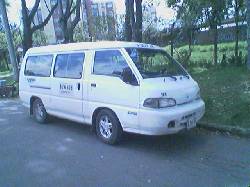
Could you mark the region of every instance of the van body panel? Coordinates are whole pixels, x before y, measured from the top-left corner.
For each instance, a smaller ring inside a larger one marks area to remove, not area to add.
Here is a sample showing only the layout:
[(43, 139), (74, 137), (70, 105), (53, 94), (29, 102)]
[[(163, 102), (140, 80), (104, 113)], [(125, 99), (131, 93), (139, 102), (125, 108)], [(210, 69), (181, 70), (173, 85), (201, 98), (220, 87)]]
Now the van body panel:
[(38, 97), (42, 99), (43, 101), (43, 103), (46, 108), (50, 108), (50, 104), (51, 86), (51, 81), (50, 77), (44, 77), (28, 76), (24, 75), (25, 66), (26, 64), (27, 56), (26, 56), (21, 66), (20, 72), (20, 76), (19, 83), (20, 83), (19, 90), (19, 96), (26, 106), (29, 105), (32, 97)]
[(176, 77), (176, 81), (170, 78), (162, 78), (144, 79), (141, 83), (141, 99), (140, 103), (143, 104), (143, 101), (147, 98), (173, 98), (177, 101), (176, 102), (177, 105), (194, 101), (199, 90), (198, 84), (191, 78), (187, 78), (182, 76), (178, 76), (180, 77)]

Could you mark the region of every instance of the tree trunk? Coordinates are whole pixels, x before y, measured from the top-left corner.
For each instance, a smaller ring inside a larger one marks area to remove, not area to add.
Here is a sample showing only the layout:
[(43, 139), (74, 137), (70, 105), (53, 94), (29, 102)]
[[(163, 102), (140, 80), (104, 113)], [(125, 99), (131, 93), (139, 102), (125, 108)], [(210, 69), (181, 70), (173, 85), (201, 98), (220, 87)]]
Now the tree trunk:
[(32, 36), (33, 34), (29, 28), (29, 26), (25, 26), (24, 24), (23, 39), (22, 43), (23, 47), (23, 56), (25, 55), (28, 49), (32, 47), (33, 43)]
[(192, 28), (188, 28), (188, 43), (189, 51), (191, 51), (191, 49), (193, 38), (193, 29)]
[(132, 41), (132, 30), (130, 22), (130, 0), (125, 0), (126, 11), (125, 18), (125, 40), (128, 41)]
[(85, 0), (85, 4), (87, 19), (87, 23), (89, 38), (90, 41), (93, 41), (93, 32), (92, 34), (93, 30), (93, 20), (91, 8), (91, 4), (90, 1), (86, 0)]
[(9, 64), (7, 58), (5, 61), (7, 70), (9, 71), (10, 69)]
[(189, 37), (188, 41), (189, 39), (188, 46), (189, 49), (188, 54), (188, 59), (186, 60), (189, 60), (191, 56), (192, 52), (193, 37), (194, 28), (193, 30), (193, 28), (189, 28), (188, 31), (188, 39)]
[(136, 41), (138, 42), (142, 42), (142, 15), (143, 17), (142, 12), (142, 0), (136, 0)]
[(234, 15), (235, 19), (235, 25), (236, 23), (235, 32), (235, 58), (237, 64), (239, 60), (238, 56), (239, 56), (238, 50), (239, 46), (238, 42), (239, 44), (239, 9), (238, 5), (237, 0), (234, 2), (236, 2), (235, 9), (235, 17)]
[(13, 68), (14, 74), (14, 80), (18, 82), (19, 80), (19, 75), (18, 66), (17, 64), (15, 51), (12, 37), (9, 25), (9, 23), (7, 15), (5, 1), (1, 0), (0, 3), (0, 8), (4, 25), (7, 41), (9, 54), (10, 56), (10, 60)]
[(134, 11), (135, 13), (134, 8), (134, 0), (130, 0), (129, 9), (130, 7), (130, 21), (132, 33), (132, 41), (136, 41), (136, 33), (135, 20), (135, 16)]
[(212, 28), (213, 30), (213, 34), (214, 36), (213, 41), (214, 49), (213, 54), (214, 60), (214, 64), (217, 65), (218, 61), (218, 32), (217, 25), (216, 25)]
[(69, 33), (69, 42), (72, 43), (74, 42), (73, 35), (74, 31), (70, 32)]
[(173, 58), (174, 51), (174, 47), (173, 43), (174, 45), (173, 39), (172, 37), (171, 42), (171, 47), (170, 45), (171, 49), (171, 55)]
[(247, 37), (248, 49), (248, 53), (247, 66), (250, 71), (250, 0), (246, 0), (247, 10)]
[(73, 43), (74, 41), (74, 30), (75, 29), (72, 28), (68, 29), (68, 38), (70, 43)]
[(62, 24), (62, 28), (64, 39), (63, 43), (69, 43), (70, 41), (69, 35), (69, 31), (67, 25), (67, 20), (63, 20), (61, 26)]
[(170, 35), (171, 37), (171, 42), (170, 40), (171, 44), (170, 42), (171, 51), (171, 55), (173, 58), (174, 52), (174, 31), (175, 23), (176, 22), (172, 23), (171, 27), (171, 31)]

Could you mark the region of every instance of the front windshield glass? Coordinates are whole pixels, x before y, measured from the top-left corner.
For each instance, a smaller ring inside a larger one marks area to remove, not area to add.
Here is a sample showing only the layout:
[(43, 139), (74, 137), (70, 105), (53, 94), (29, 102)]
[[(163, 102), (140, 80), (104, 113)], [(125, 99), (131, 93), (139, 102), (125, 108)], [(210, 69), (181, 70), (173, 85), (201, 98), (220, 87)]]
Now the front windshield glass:
[(141, 74), (143, 78), (150, 78), (163, 77), (167, 77), (182, 76), (180, 75), (186, 76), (187, 74), (185, 70), (169, 55), (165, 51), (161, 50), (152, 49), (138, 48), (126, 48), (126, 50), (138, 69)]

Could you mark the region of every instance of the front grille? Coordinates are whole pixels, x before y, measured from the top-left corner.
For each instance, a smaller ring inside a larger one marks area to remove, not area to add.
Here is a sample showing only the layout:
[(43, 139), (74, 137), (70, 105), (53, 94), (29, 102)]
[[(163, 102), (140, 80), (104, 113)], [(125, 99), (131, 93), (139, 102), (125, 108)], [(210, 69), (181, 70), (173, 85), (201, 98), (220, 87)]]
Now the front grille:
[(184, 120), (192, 117), (196, 115), (196, 113), (191, 113), (193, 114), (189, 114), (187, 115), (182, 117), (182, 120)]
[(195, 100), (191, 100), (181, 103), (176, 104), (179, 106), (188, 104), (193, 102)]

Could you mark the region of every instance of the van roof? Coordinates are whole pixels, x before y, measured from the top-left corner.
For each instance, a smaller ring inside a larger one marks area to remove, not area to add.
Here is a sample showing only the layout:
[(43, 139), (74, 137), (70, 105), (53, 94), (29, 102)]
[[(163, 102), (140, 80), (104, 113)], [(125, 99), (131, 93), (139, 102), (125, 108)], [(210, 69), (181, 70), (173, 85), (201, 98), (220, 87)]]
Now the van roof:
[(84, 50), (97, 49), (101, 49), (120, 48), (126, 48), (130, 47), (141, 48), (162, 49), (159, 47), (154, 45), (142, 43), (132, 42), (112, 41), (104, 41), (100, 42), (87, 42), (75, 43), (63, 44), (44, 46), (40, 47), (36, 47), (30, 48), (27, 52), (27, 54), (51, 53), (58, 52), (75, 51)]

